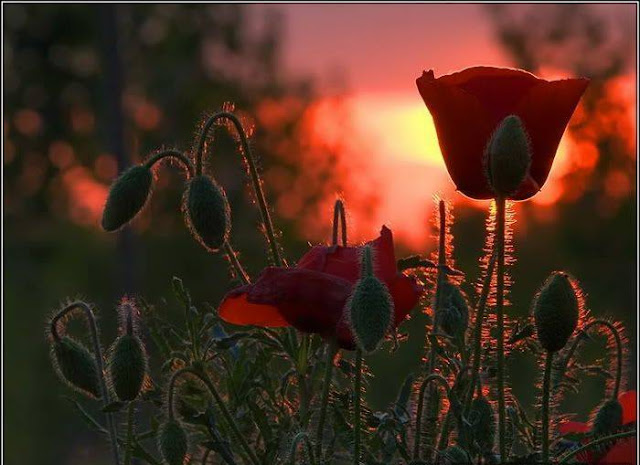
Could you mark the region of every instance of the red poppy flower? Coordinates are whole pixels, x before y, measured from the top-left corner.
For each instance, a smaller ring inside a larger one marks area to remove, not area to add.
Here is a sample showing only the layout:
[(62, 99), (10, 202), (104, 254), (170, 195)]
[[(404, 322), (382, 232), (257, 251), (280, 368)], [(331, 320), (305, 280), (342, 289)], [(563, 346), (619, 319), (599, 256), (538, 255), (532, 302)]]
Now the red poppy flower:
[(433, 118), (441, 150), (448, 170), (459, 191), (474, 199), (488, 199), (496, 197), (487, 180), (484, 167), (484, 152), (493, 133), (504, 118), (514, 114), (520, 118), (529, 138), (532, 157), (529, 175), (510, 198), (514, 200), (524, 200), (536, 194), (546, 181), (561, 138), (578, 102), (587, 86), (589, 80), (581, 78), (547, 81), (521, 70), (487, 67), (473, 67), (435, 79), (433, 71), (424, 72), (416, 81), (418, 89)]
[[(270, 267), (265, 269), (255, 282), (233, 290), (225, 296), (218, 310), (220, 317), (228, 323), (269, 327), (292, 326), (303, 332), (318, 333), (328, 339), (336, 339), (341, 348), (355, 349), (353, 336), (345, 321), (344, 314), (345, 305), (360, 274), (360, 255), (362, 247), (337, 246), (316, 246), (310, 249), (293, 268)], [(394, 325), (399, 325), (417, 303), (423, 289), (413, 278), (400, 273), (397, 269), (391, 230), (384, 226), (378, 238), (368, 243), (374, 252), (375, 275), (386, 284), (393, 299), (395, 316)]]
[[(630, 437), (617, 440), (611, 447), (607, 449), (604, 455), (598, 453), (596, 449), (588, 450), (582, 453), (578, 454), (577, 459), (581, 462), (600, 465), (636, 465), (636, 438)], [(627, 426), (636, 422), (636, 403), (637, 395), (635, 390), (630, 390), (619, 395), (618, 400), (623, 407), (622, 425)], [(559, 434), (566, 435), (573, 433), (588, 433), (591, 429), (589, 425), (581, 422), (569, 421), (559, 425)], [(589, 437), (582, 440), (583, 445), (590, 442)]]

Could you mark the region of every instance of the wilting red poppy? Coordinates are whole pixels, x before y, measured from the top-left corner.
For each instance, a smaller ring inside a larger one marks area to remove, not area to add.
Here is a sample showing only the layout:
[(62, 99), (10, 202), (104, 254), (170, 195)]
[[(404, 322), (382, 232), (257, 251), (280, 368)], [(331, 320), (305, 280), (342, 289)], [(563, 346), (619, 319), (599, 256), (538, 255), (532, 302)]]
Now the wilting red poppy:
[[(636, 438), (630, 437), (618, 440), (605, 451), (604, 455), (595, 448), (578, 454), (577, 459), (581, 462), (597, 465), (636, 465)], [(618, 400), (623, 407), (622, 425), (627, 426), (636, 422), (636, 400), (637, 396), (635, 390), (630, 390), (619, 395)], [(581, 422), (569, 421), (559, 425), (559, 431), (561, 435), (567, 435), (573, 433), (588, 433), (591, 429), (589, 425)], [(582, 440), (583, 445), (588, 443), (592, 440), (587, 437)]]
[(435, 79), (433, 71), (424, 72), (416, 81), (418, 89), (433, 118), (441, 150), (448, 170), (459, 191), (474, 199), (489, 199), (495, 197), (484, 171), (484, 152), (493, 133), (504, 118), (514, 114), (520, 118), (529, 138), (532, 158), (529, 175), (510, 198), (516, 200), (524, 200), (536, 194), (546, 181), (561, 138), (577, 104), (588, 84), (588, 80), (583, 78), (546, 81), (522, 70), (487, 67), (473, 67)]
[[(355, 345), (352, 334), (346, 323), (344, 315), (345, 305), (360, 274), (360, 255), (362, 247), (337, 246), (314, 246), (303, 256), (295, 267), (289, 268), (270, 267), (265, 269), (254, 283), (234, 289), (225, 296), (218, 310), (220, 317), (225, 321), (232, 324), (271, 327), (292, 326), (303, 332), (318, 333), (328, 339), (335, 339), (342, 348), (354, 349)], [(395, 316), (395, 327), (401, 323), (416, 304), (423, 290), (412, 277), (406, 276), (397, 270), (391, 230), (384, 226), (378, 238), (368, 243), (373, 248), (375, 275), (386, 284), (393, 299)]]

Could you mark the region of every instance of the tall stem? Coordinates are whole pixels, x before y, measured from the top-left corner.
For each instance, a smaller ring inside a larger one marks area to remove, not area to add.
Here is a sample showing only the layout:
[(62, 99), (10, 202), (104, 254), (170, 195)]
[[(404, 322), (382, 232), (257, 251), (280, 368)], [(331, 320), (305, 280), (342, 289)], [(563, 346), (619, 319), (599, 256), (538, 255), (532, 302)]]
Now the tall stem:
[(443, 376), (436, 374), (429, 374), (421, 383), (418, 393), (418, 402), (415, 429), (415, 433), (413, 457), (414, 460), (419, 460), (421, 456), (420, 454), (422, 430), (422, 420), (424, 404), (424, 396), (427, 386), (433, 381), (440, 383), (445, 389), (448, 395), (449, 386), (446, 380)]
[(347, 246), (347, 231), (346, 216), (345, 211), (344, 204), (342, 200), (338, 199), (335, 203), (334, 208), (333, 226), (332, 235), (332, 245), (336, 246), (338, 244), (339, 230), (339, 225), (342, 224), (341, 233), (342, 231), (341, 237), (343, 246)]
[(124, 465), (131, 465), (132, 458), (133, 444), (134, 417), (134, 402), (129, 402), (128, 408), (127, 421), (127, 428), (126, 447), (124, 461)]
[(504, 298), (505, 248), (505, 208), (506, 200), (501, 196), (496, 199), (497, 210), (496, 221), (496, 236), (495, 236), (497, 255), (497, 285), (496, 304), (497, 326), (497, 377), (498, 399), (498, 415), (499, 449), (501, 462), (507, 461), (506, 452), (506, 417), (505, 394), (504, 341)]
[(362, 351), (358, 348), (356, 351), (355, 370), (354, 399), (354, 465), (360, 465), (361, 447), (361, 394), (362, 372)]
[(233, 113), (223, 111), (215, 114), (208, 119), (202, 129), (198, 144), (196, 156), (196, 175), (201, 175), (203, 170), (202, 163), (204, 149), (208, 133), (211, 127), (220, 119), (227, 119), (233, 124), (240, 138), (242, 150), (242, 155), (247, 164), (254, 191), (260, 211), (270, 249), (274, 262), (275, 266), (282, 266), (283, 262), (277, 241), (275, 231), (268, 206), (262, 186), (262, 180), (259, 174), (248, 140), (246, 133), (240, 121)]
[(552, 367), (553, 353), (547, 351), (545, 363), (543, 383), (542, 408), (542, 463), (545, 464), (549, 463), (549, 419), (551, 380), (551, 371)]
[(228, 258), (230, 263), (234, 270), (237, 277), (241, 280), (243, 284), (249, 284), (251, 281), (249, 277), (238, 258), (237, 254), (228, 241), (225, 241), (224, 245), (223, 243), (224, 250)]
[(328, 404), (331, 385), (333, 369), (333, 360), (338, 350), (338, 345), (334, 342), (326, 347), (326, 356), (322, 396), (317, 431), (316, 435), (315, 454), (319, 461), (321, 462), (322, 447), (325, 421)]
[[(51, 324), (51, 331), (52, 337), (56, 340), (60, 340), (57, 330), (57, 324), (60, 319), (73, 310), (78, 308), (83, 311), (87, 319), (93, 345), (93, 350), (100, 382), (101, 391), (103, 402), (103, 408), (111, 403), (109, 392), (106, 384), (104, 372), (102, 351), (100, 343), (95, 315), (89, 306), (83, 302), (79, 301), (70, 304), (53, 317)], [(120, 465), (118, 445), (117, 444), (117, 429), (111, 413), (105, 413), (106, 420), (112, 448), (113, 458), (116, 465)]]
[(188, 367), (175, 371), (170, 380), (168, 394), (168, 402), (169, 416), (171, 419), (175, 418), (174, 394), (175, 384), (178, 378), (186, 374), (192, 374), (201, 380), (205, 385), (216, 402), (225, 419), (236, 437), (241, 446), (247, 454), (254, 465), (260, 465), (260, 462), (243, 435), (233, 417), (225, 405), (224, 401), (207, 375), (202, 371)]

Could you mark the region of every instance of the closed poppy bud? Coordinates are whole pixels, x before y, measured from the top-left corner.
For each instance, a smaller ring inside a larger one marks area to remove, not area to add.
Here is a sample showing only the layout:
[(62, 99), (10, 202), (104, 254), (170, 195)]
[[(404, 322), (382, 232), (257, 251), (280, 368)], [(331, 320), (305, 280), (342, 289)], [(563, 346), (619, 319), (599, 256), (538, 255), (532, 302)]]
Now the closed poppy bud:
[(593, 419), (592, 430), (595, 436), (599, 436), (615, 432), (622, 424), (623, 410), (622, 406), (617, 399), (610, 399), (605, 401), (599, 409)]
[(565, 346), (577, 326), (580, 310), (579, 296), (568, 274), (561, 272), (554, 272), (546, 281), (534, 300), (533, 309), (537, 337), (543, 348), (549, 352), (557, 352)]
[(85, 346), (68, 336), (65, 336), (59, 339), (54, 339), (52, 349), (53, 364), (60, 378), (71, 387), (90, 397), (97, 399), (101, 397), (100, 380), (97, 365), (94, 357)]
[(469, 422), (475, 438), (476, 443), (482, 452), (492, 451), (495, 440), (495, 431), (496, 427), (494, 411), (492, 406), (488, 399), (484, 396), (479, 396), (474, 398), (471, 404), (469, 416)]
[(528, 174), (531, 163), (531, 151), (529, 141), (520, 118), (514, 115), (510, 115), (503, 119), (492, 136), (487, 147), (485, 157), (485, 168), (489, 183), (492, 188), (497, 195), (505, 197), (517, 191), (519, 186)]
[(121, 174), (111, 186), (102, 217), (102, 226), (104, 230), (111, 232), (117, 230), (132, 220), (140, 211), (146, 203), (151, 191), (153, 176), (151, 169), (145, 165), (131, 167)]
[(158, 442), (158, 447), (164, 461), (167, 465), (183, 465), (187, 453), (188, 445), (188, 441), (186, 433), (180, 424), (176, 420), (170, 419), (160, 427)]
[(443, 464), (450, 465), (454, 465), (471, 464), (471, 458), (469, 454), (465, 449), (458, 445), (454, 445), (448, 447), (444, 450), (439, 453)]
[(356, 284), (352, 294), (347, 304), (349, 323), (358, 345), (364, 352), (370, 353), (375, 351), (387, 332), (392, 322), (393, 310), (393, 301), (386, 286), (373, 274), (373, 260), (371, 246), (363, 248), (362, 257), (362, 270), (361, 277)]
[(469, 315), (469, 311), (467, 302), (462, 292), (459, 287), (449, 282), (443, 282), (441, 290), (441, 307), (437, 310), (440, 312), (439, 319), (440, 326), (445, 333), (451, 336), (458, 338), (463, 337), (468, 327)]
[(198, 175), (191, 179), (184, 197), (183, 209), (188, 227), (196, 239), (207, 249), (214, 252), (220, 249), (227, 239), (230, 232), (231, 223), (230, 216), (230, 207), (224, 190), (212, 179), (204, 175)]

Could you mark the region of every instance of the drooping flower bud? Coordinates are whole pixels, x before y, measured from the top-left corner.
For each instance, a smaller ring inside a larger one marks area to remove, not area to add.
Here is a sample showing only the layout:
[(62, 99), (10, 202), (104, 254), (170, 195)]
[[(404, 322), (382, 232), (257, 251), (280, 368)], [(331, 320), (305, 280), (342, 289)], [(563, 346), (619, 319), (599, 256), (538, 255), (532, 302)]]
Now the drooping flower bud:
[(151, 169), (145, 165), (141, 165), (132, 167), (123, 172), (112, 185), (104, 208), (102, 219), (102, 226), (104, 230), (111, 232), (117, 230), (129, 222), (139, 213), (146, 203), (149, 197), (152, 188), (153, 176)]
[(516, 192), (518, 188), (529, 172), (531, 161), (531, 152), (530, 143), (520, 118), (514, 115), (510, 115), (503, 119), (493, 134), (486, 149), (485, 158), (485, 164), (486, 174), (490, 185), (495, 193), (500, 196), (507, 196)]
[(360, 278), (354, 287), (353, 293), (347, 303), (347, 318), (357, 344), (366, 353), (374, 352), (384, 338), (392, 322), (393, 312), (393, 301), (387, 288), (373, 273), (373, 260), (371, 247), (367, 246), (363, 250), (361, 262), (362, 270)]
[(494, 411), (492, 405), (486, 397), (481, 395), (476, 397), (472, 401), (468, 418), (476, 443), (482, 452), (487, 452), (492, 450), (494, 446), (496, 425)]
[(67, 336), (64, 336), (58, 339), (54, 337), (51, 352), (52, 354), (53, 364), (60, 378), (72, 388), (90, 397), (98, 399), (101, 398), (100, 380), (95, 358), (84, 345)]
[(463, 337), (468, 327), (469, 317), (469, 308), (465, 297), (459, 287), (445, 280), (441, 285), (440, 308), (438, 309), (439, 315), (439, 322), (440, 326), (445, 333), (453, 337), (458, 338)]
[(158, 439), (158, 447), (164, 461), (168, 465), (183, 465), (188, 449), (188, 440), (187, 435), (180, 423), (174, 419), (170, 419), (160, 427)]
[(622, 425), (623, 411), (621, 403), (616, 399), (610, 399), (605, 401), (597, 411), (592, 424), (592, 430), (595, 436), (599, 436), (613, 433)]
[(194, 236), (206, 249), (214, 252), (220, 249), (228, 237), (231, 228), (230, 207), (224, 190), (212, 179), (204, 175), (197, 175), (190, 180), (183, 201), (183, 209), (187, 225)]
[(547, 279), (534, 299), (533, 310), (537, 337), (543, 348), (549, 352), (556, 352), (562, 349), (566, 344), (576, 328), (578, 323), (580, 308), (579, 295), (569, 275), (563, 272), (554, 272)]

